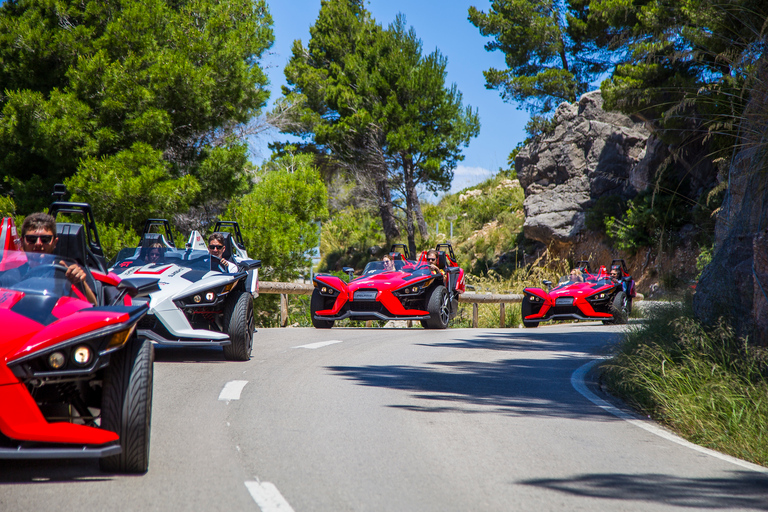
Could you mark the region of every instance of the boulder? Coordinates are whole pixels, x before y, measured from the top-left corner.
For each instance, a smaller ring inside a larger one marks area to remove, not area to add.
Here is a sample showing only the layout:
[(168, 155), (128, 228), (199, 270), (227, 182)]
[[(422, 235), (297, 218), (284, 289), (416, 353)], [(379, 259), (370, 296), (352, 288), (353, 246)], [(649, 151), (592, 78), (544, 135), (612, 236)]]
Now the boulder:
[(648, 186), (651, 170), (663, 156), (664, 146), (653, 139), (649, 142), (650, 133), (643, 123), (621, 113), (604, 111), (600, 90), (584, 94), (575, 104), (563, 103), (557, 107), (554, 117), (554, 129), (549, 133), (540, 135), (520, 151), (515, 161), (518, 177), (525, 194), (524, 209), (526, 218), (523, 228), (526, 237), (548, 244), (552, 241), (571, 244), (584, 229), (585, 211), (601, 196), (611, 194), (629, 199)]

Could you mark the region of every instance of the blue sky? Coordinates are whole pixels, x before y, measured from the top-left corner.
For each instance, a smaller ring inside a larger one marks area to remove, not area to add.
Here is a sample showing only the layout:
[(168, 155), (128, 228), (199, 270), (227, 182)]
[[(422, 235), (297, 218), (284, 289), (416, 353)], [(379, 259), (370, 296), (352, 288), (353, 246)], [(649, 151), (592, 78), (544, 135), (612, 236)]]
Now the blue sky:
[[(367, 0), (366, 6), (378, 23), (385, 26), (393, 21), (397, 13), (403, 13), (409, 26), (413, 27), (417, 35), (422, 41), (424, 55), (438, 49), (448, 59), (446, 84), (455, 83), (463, 95), (464, 104), (478, 109), (481, 123), (480, 133), (463, 152), (465, 159), (455, 171), (452, 193), (473, 185), (494, 174), (501, 168), (507, 168), (507, 157), (514, 147), (525, 138), (524, 128), (528, 118), (528, 113), (516, 109), (515, 105), (503, 102), (497, 90), (486, 90), (482, 72), (492, 67), (504, 69), (503, 53), (487, 52), (483, 46), (489, 39), (480, 35), (479, 30), (468, 21), (468, 8), (472, 5), (487, 12), (491, 2), (487, 0), (460, 1), (456, 0)], [(280, 87), (285, 84), (283, 68), (290, 57), (290, 50), (294, 40), (300, 39), (306, 48), (309, 37), (309, 28), (316, 20), (321, 4), (320, 0), (268, 0), (274, 23), (275, 42), (269, 53), (261, 60), (271, 80), (272, 100), (280, 96)]]

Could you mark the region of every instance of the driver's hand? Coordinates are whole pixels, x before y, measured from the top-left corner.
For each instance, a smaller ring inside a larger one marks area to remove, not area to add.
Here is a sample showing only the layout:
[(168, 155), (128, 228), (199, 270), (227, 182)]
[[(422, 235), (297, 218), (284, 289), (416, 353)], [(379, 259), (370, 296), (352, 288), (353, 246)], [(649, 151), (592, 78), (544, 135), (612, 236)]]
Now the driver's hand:
[(86, 278), (86, 274), (84, 270), (78, 265), (74, 264), (67, 266), (65, 262), (61, 260), (61, 264), (68, 267), (67, 268), (66, 276), (72, 284), (78, 284), (84, 282)]

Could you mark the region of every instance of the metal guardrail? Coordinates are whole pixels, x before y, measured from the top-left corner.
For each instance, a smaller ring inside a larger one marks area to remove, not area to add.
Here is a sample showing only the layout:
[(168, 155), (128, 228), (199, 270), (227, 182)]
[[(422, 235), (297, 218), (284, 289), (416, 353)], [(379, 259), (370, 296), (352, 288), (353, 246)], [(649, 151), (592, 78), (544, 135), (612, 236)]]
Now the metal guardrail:
[[(261, 281), (259, 284), (259, 293), (276, 294), (280, 294), (280, 325), (286, 328), (288, 320), (288, 295), (311, 295), (314, 287), (311, 283), (299, 283), (265, 282)], [(500, 327), (505, 328), (505, 304), (516, 303), (522, 302), (523, 294), (488, 294), (464, 293), (459, 296), (459, 303), (473, 303), (472, 328), (478, 328), (478, 304), (485, 303), (498, 303), (500, 308)]]

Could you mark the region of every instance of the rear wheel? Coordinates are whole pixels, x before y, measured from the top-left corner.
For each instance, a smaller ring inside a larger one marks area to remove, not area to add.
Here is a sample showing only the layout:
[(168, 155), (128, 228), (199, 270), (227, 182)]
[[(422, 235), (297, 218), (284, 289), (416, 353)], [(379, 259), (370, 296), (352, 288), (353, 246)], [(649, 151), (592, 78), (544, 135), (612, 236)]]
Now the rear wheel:
[(318, 289), (314, 289), (311, 299), (310, 308), (311, 320), (314, 327), (320, 329), (327, 329), (332, 328), (334, 324), (334, 320), (321, 320), (315, 318), (315, 312), (319, 310), (327, 309), (325, 306), (325, 300)]
[(148, 469), (152, 395), (154, 350), (151, 342), (143, 338), (138, 338), (134, 335), (123, 348), (111, 355), (109, 366), (105, 369), (101, 414), (101, 427), (117, 433), (122, 451), (119, 455), (100, 458), (100, 466), (103, 471), (119, 473), (145, 473)]
[(427, 310), (430, 314), (430, 318), (422, 321), (422, 325), (426, 328), (433, 329), (443, 329), (447, 328), (450, 318), (450, 299), (445, 286), (439, 285), (432, 289), (432, 291), (427, 300)]
[(535, 328), (539, 326), (539, 322), (535, 321), (526, 321), (525, 317), (533, 314), (532, 307), (529, 299), (527, 295), (523, 299), (521, 305), (521, 316), (522, 322), (524, 327), (529, 328)]
[(627, 323), (629, 311), (628, 299), (624, 291), (619, 291), (614, 297), (611, 306), (611, 312), (613, 316), (613, 320), (609, 323), (616, 324), (623, 324)]
[(255, 324), (252, 296), (248, 293), (240, 291), (229, 297), (224, 312), (224, 324), (231, 341), (229, 345), (223, 346), (225, 358), (232, 361), (248, 361), (251, 357)]

